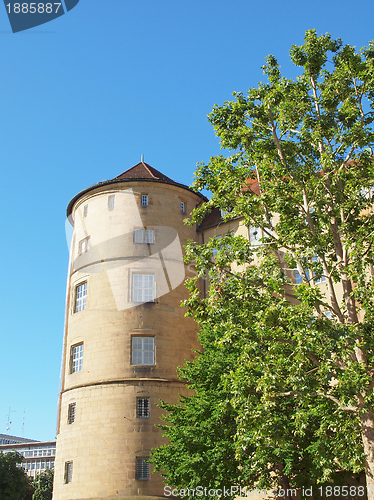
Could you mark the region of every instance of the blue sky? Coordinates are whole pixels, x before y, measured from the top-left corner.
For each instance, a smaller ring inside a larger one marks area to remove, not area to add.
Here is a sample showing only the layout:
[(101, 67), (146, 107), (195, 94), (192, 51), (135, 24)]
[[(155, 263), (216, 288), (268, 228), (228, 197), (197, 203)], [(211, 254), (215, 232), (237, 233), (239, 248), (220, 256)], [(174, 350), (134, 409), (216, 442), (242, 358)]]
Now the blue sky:
[(64, 230), (66, 205), (77, 192), (99, 181), (112, 178), (137, 163), (143, 152), (146, 162), (175, 180), (190, 185), (197, 162), (206, 161), (221, 150), (206, 116), (214, 105), (230, 99), (233, 91), (245, 91), (262, 79), (261, 66), (269, 53), (276, 55), (286, 76), (295, 76), (298, 72), (290, 65), (288, 53), (291, 44), (301, 44), (306, 29), (315, 28), (319, 34), (327, 32), (349, 44), (361, 47), (374, 37), (372, 0), (341, 1), (317, 0), (313, 2), (269, 0), (261, 3), (248, 0), (137, 0), (80, 0), (79, 4), (67, 14), (47, 24), (16, 34), (11, 32), (5, 9), (0, 8), (1, 79), (0, 84), (0, 136), (2, 239), (1, 252), (3, 265), (1, 294), (0, 433), (6, 433), (7, 414), (11, 407), (11, 435), (21, 435), (25, 411), (24, 436), (40, 440), (54, 439), (63, 330), (65, 291), (68, 254)]

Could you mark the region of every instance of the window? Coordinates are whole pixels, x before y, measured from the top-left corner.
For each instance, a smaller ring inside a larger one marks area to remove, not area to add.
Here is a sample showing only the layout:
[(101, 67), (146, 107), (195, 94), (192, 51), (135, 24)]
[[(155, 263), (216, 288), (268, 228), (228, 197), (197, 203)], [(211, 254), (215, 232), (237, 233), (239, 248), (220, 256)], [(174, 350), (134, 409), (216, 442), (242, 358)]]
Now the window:
[(87, 288), (87, 284), (86, 282), (76, 286), (75, 291), (75, 307), (74, 312), (78, 312), (84, 310), (86, 306)]
[(72, 482), (73, 466), (73, 462), (71, 461), (67, 462), (65, 462), (65, 475), (64, 480), (65, 484), (71, 483)]
[(84, 205), (83, 210), (83, 217), (87, 217), (88, 211), (88, 205), (86, 205), (88, 204)]
[(78, 372), (82, 370), (83, 358), (83, 343), (76, 345), (72, 347), (71, 352), (71, 373), (73, 373)]
[(132, 302), (154, 302), (154, 275), (149, 275), (133, 274), (132, 289)]
[(89, 236), (85, 238), (79, 241), (79, 255), (80, 255), (89, 251), (90, 246), (90, 238)]
[(108, 198), (108, 206), (109, 210), (113, 210), (114, 209), (115, 201), (115, 195), (110, 195)]
[(72, 424), (75, 422), (76, 406), (76, 402), (69, 404), (68, 409), (68, 424)]
[(183, 215), (186, 211), (186, 204), (183, 200), (180, 204), (181, 209), (181, 213), (183, 213)]
[(148, 204), (148, 195), (144, 194), (143, 196), (142, 194), (141, 201), (141, 205), (143, 206), (147, 206)]
[(254, 245), (258, 245), (260, 242), (261, 234), (260, 230), (261, 231), (259, 227), (250, 227), (249, 230), (249, 238), (250, 242)]
[(153, 244), (154, 242), (154, 230), (152, 229), (135, 229), (134, 232), (134, 243), (144, 243)]
[(218, 236), (216, 237), (217, 243), (217, 245), (214, 249), (213, 247), (213, 251), (212, 254), (214, 258), (217, 255), (218, 251), (218, 250), (222, 248), (222, 246), (219, 242), (219, 241), (222, 237), (223, 236)]
[(331, 320), (333, 319), (333, 315), (332, 311), (328, 310), (329, 311), (325, 311), (324, 314), (325, 315), (327, 319)]
[[(315, 284), (323, 282), (327, 281), (326, 280), (326, 276), (318, 274), (320, 273), (314, 273), (314, 280)], [(312, 258), (312, 262), (319, 262), (318, 256), (313, 256)]]
[(150, 402), (149, 398), (137, 398), (137, 417), (140, 418), (148, 418), (150, 414)]
[[(296, 268), (295, 270), (295, 278), (296, 284), (300, 284), (303, 283), (303, 279), (298, 270)], [(305, 272), (307, 280), (309, 280), (309, 271), (307, 270), (305, 270)]]
[(147, 458), (143, 458), (137, 457), (136, 462), (136, 479), (141, 480), (148, 480), (149, 478), (149, 465), (148, 460)]
[(132, 358), (131, 363), (134, 365), (154, 365), (154, 337), (139, 337), (135, 336), (137, 337), (132, 337)]

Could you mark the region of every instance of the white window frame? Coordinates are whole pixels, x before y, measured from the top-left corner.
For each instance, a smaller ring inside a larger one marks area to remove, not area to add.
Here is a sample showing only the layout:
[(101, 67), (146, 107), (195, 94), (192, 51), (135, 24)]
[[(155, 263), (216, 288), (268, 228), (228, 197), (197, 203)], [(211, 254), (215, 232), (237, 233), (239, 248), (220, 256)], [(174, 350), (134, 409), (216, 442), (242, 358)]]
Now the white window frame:
[(132, 302), (144, 303), (145, 302), (154, 302), (155, 298), (155, 282), (153, 274), (140, 274), (134, 273), (132, 276)]
[(75, 286), (75, 296), (74, 313), (80, 312), (86, 308), (87, 296), (87, 282), (83, 282), (78, 284)]
[(142, 194), (141, 197), (141, 206), (148, 206), (149, 199), (148, 198), (148, 194)]
[(150, 398), (148, 397), (138, 397), (136, 403), (136, 417), (139, 418), (149, 418), (150, 416)]
[(134, 231), (134, 243), (139, 244), (153, 244), (155, 238), (154, 229), (139, 228), (135, 228)]
[(258, 245), (260, 244), (261, 232), (261, 228), (259, 227), (254, 227), (250, 226), (249, 229), (249, 240), (252, 245)]
[(115, 205), (115, 195), (109, 195), (108, 198), (108, 208), (109, 210), (113, 210)]
[(87, 252), (90, 248), (90, 236), (87, 236), (87, 237), (79, 241), (78, 251), (79, 255), (81, 255)]
[(155, 364), (155, 337), (149, 336), (132, 336), (131, 341), (131, 365), (148, 365), (150, 366)]
[(84, 344), (82, 341), (81, 343), (73, 345), (71, 348), (71, 359), (70, 357), (71, 367), (70, 372), (71, 374), (76, 373), (82, 371), (83, 360)]
[(137, 457), (136, 460), (136, 479), (139, 480), (149, 480), (150, 475), (148, 457)]

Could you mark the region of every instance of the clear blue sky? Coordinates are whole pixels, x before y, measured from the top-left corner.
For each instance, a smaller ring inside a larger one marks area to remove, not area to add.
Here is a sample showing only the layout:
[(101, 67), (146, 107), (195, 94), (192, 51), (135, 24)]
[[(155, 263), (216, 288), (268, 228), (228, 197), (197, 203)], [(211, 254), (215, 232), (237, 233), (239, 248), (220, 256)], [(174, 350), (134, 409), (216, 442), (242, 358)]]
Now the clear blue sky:
[(349, 44), (361, 47), (374, 37), (374, 5), (372, 0), (259, 1), (243, 0), (80, 0), (77, 7), (55, 21), (18, 34), (11, 32), (5, 9), (0, 6), (1, 79), (0, 84), (0, 135), (2, 239), (1, 252), (2, 259), (1, 292), (0, 433), (6, 433), (5, 419), (11, 406), (11, 435), (21, 435), (24, 410), (25, 414), (24, 436), (40, 440), (54, 439), (63, 330), (65, 291), (68, 254), (64, 231), (66, 205), (77, 192), (99, 181), (112, 178), (137, 163), (143, 152), (146, 162), (179, 182), (191, 184), (196, 163), (220, 152), (218, 142), (206, 117), (214, 104), (230, 99), (232, 91), (245, 91), (262, 79), (261, 66), (269, 53), (276, 54), (286, 75), (295, 76), (295, 69), (290, 66), (288, 52), (292, 43), (301, 44), (306, 29), (315, 28), (319, 34), (327, 32)]

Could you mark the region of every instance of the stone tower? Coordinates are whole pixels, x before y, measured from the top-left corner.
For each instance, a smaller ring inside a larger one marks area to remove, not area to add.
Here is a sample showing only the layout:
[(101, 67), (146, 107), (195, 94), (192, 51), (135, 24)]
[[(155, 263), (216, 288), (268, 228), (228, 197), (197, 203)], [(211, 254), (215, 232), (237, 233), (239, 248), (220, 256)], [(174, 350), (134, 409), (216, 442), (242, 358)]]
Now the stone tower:
[(193, 356), (190, 350), (198, 348), (196, 326), (192, 319), (186, 318), (180, 304), (187, 294), (183, 282), (189, 273), (182, 259), (182, 248), (188, 239), (196, 239), (196, 229), (182, 224), (186, 214), (205, 199), (186, 186), (173, 181), (142, 161), (116, 178), (89, 187), (74, 197), (68, 205), (67, 213), (74, 230), (71, 248), (67, 289), (66, 314), (55, 470), (54, 500), (103, 499), (157, 498), (163, 496), (164, 486), (161, 476), (152, 473), (152, 467), (147, 461), (150, 450), (163, 442), (160, 430), (156, 428), (161, 412), (156, 405), (160, 399), (175, 403), (186, 390), (176, 374), (177, 367)]

